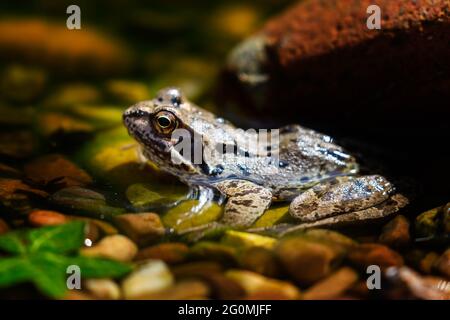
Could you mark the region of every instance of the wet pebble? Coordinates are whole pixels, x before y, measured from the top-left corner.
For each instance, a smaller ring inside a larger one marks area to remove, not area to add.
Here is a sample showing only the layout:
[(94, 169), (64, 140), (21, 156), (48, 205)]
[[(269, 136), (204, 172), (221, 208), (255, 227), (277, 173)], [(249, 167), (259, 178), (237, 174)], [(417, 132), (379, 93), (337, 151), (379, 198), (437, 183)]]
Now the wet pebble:
[(358, 279), (358, 275), (356, 271), (348, 267), (343, 267), (331, 274), (327, 277), (321, 280), (304, 292), (303, 298), (307, 300), (325, 300), (338, 298), (340, 296), (350, 289)]
[(37, 68), (28, 67), (19, 65), (10, 65), (2, 72), (0, 84), (0, 88), (2, 96), (13, 102), (26, 103), (30, 102), (38, 97), (42, 93), (45, 88), (47, 80), (47, 76), (44, 70)]
[(277, 256), (288, 273), (297, 281), (302, 284), (311, 284), (325, 277), (330, 274), (343, 258), (344, 252), (341, 248), (320, 242), (315, 242), (307, 240), (301, 237), (289, 237), (280, 241), (275, 250)]
[(28, 221), (32, 226), (39, 227), (57, 225), (63, 224), (69, 221), (71, 219), (65, 215), (61, 213), (55, 211), (45, 210), (36, 210), (31, 212), (28, 216)]
[(122, 235), (110, 235), (112, 236), (107, 236), (100, 240), (97, 244), (93, 246), (80, 249), (80, 253), (85, 256), (92, 257), (100, 257), (123, 262), (132, 261), (138, 250), (138, 249), (135, 243), (128, 238)]
[(365, 243), (357, 246), (350, 250), (347, 257), (350, 262), (359, 267), (364, 269), (371, 265), (378, 265), (382, 269), (392, 266), (402, 266), (404, 262), (402, 256), (395, 251), (386, 246), (381, 244), (371, 243)]
[(0, 217), (0, 235), (8, 232), (9, 231), (9, 227), (7, 223), (2, 219)]
[(232, 230), (227, 230), (221, 240), (221, 242), (227, 245), (233, 246), (237, 248), (242, 249), (254, 247), (261, 247), (265, 248), (270, 249), (274, 247), (277, 241), (276, 239), (269, 237), (251, 233)]
[(434, 268), (441, 274), (450, 280), (450, 249), (448, 249), (442, 253), (442, 255), (437, 258), (434, 264)]
[(84, 288), (97, 299), (108, 300), (116, 300), (120, 298), (121, 294), (120, 288), (117, 283), (110, 279), (88, 279), (84, 281)]
[(140, 299), (163, 300), (190, 300), (207, 299), (210, 294), (210, 288), (204, 281), (191, 279), (181, 281), (166, 289), (153, 293), (148, 293), (138, 297)]
[(228, 270), (225, 274), (227, 278), (232, 279), (242, 287), (243, 287), (247, 295), (252, 295), (260, 293), (268, 293), (275, 294), (281, 298), (286, 299), (298, 299), (300, 296), (300, 292), (297, 287), (292, 284), (288, 282), (270, 278), (266, 277), (254, 272), (242, 270)]
[(142, 249), (138, 252), (135, 258), (136, 261), (150, 259), (161, 260), (168, 264), (175, 264), (183, 262), (186, 258), (189, 251), (189, 247), (183, 243), (162, 243)]
[(136, 299), (143, 298), (147, 295), (152, 295), (170, 287), (174, 284), (174, 278), (170, 271), (164, 262), (157, 260), (151, 260), (142, 265), (123, 280), (122, 285), (122, 290), (123, 294), (126, 299)]
[(381, 234), (379, 238), (379, 241), (384, 244), (393, 247), (403, 247), (407, 245), (410, 241), (410, 234), (409, 229), (410, 225), (408, 219), (402, 215), (398, 215), (384, 226)]
[(91, 184), (93, 181), (89, 174), (64, 156), (57, 154), (50, 154), (38, 158), (26, 164), (24, 170), (26, 177), (35, 183), (44, 186), (53, 185), (62, 188), (76, 186), (85, 186)]
[(123, 213), (124, 209), (107, 205), (106, 198), (102, 194), (92, 190), (80, 187), (69, 187), (57, 191), (50, 197), (50, 201), (54, 204), (69, 210), (72, 212), (82, 212), (94, 217), (98, 217), (102, 218), (107, 217), (111, 217), (115, 215)]
[(268, 277), (278, 277), (281, 273), (281, 268), (279, 260), (273, 251), (265, 248), (259, 247), (253, 247), (243, 251), (240, 255), (239, 263), (242, 268), (255, 272)]
[(119, 215), (114, 218), (114, 221), (119, 228), (130, 238), (136, 243), (141, 246), (149, 245), (162, 237), (165, 233), (165, 229), (158, 215), (154, 213), (131, 213), (129, 214), (125, 214)]
[(125, 80), (109, 80), (105, 85), (106, 92), (116, 101), (130, 104), (135, 103), (139, 101), (148, 100), (151, 98), (149, 90), (147, 86), (143, 83), (135, 81)]

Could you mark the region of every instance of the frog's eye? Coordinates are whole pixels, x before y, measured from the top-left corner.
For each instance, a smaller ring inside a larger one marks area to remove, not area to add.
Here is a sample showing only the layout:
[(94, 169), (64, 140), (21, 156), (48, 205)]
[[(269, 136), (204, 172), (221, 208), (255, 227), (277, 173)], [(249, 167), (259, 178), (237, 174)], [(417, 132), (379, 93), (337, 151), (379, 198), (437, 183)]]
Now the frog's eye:
[(174, 130), (176, 129), (177, 125), (177, 120), (175, 116), (170, 112), (164, 111), (160, 111), (154, 118), (154, 125), (157, 131), (163, 134), (169, 134)]

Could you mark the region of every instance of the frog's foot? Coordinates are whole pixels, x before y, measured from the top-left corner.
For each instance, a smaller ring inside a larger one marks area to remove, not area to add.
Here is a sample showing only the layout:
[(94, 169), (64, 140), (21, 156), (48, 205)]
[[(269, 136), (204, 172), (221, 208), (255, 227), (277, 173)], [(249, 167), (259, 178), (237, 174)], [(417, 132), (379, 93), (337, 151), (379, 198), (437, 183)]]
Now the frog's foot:
[(289, 209), (291, 215), (303, 222), (312, 222), (334, 216), (350, 212), (358, 211), (373, 207), (387, 200), (393, 191), (393, 185), (383, 177), (378, 175), (370, 175), (372, 176), (350, 177), (339, 177), (319, 184), (309, 189), (295, 198), (292, 202)]
[(372, 207), (357, 211), (346, 213), (312, 222), (303, 223), (287, 229), (279, 234), (282, 236), (295, 231), (311, 228), (325, 227), (339, 227), (353, 225), (359, 223), (381, 219), (394, 213), (409, 203), (408, 199), (404, 196), (400, 194), (394, 194), (385, 201)]
[(270, 205), (272, 199), (272, 195), (271, 191), (265, 188), (248, 181), (242, 180), (227, 180), (219, 182), (215, 185), (219, 191), (228, 197), (225, 207), (223, 216), (220, 223), (233, 227), (242, 227), (244, 228), (250, 226), (257, 218), (261, 216)]

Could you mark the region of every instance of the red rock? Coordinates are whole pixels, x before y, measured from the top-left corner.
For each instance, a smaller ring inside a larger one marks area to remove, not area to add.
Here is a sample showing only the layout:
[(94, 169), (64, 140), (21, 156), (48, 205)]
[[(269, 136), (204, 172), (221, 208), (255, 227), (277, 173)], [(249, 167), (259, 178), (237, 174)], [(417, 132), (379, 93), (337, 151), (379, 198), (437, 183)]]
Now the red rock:
[(404, 246), (408, 244), (410, 240), (410, 235), (409, 230), (410, 224), (406, 217), (402, 216), (403, 215), (398, 215), (383, 227), (383, 230), (380, 236), (379, 241), (382, 243), (392, 247), (400, 247)]
[(66, 216), (65, 215), (58, 212), (46, 210), (35, 210), (30, 213), (28, 217), (28, 220), (30, 224), (36, 227), (50, 226), (63, 224), (69, 221), (70, 219)]
[(7, 223), (2, 219), (0, 217), (0, 235), (5, 233), (9, 231), (9, 227)]
[(402, 266), (404, 263), (402, 256), (388, 247), (380, 244), (366, 243), (368, 244), (361, 244), (355, 247), (349, 251), (348, 256), (349, 261), (355, 265), (364, 269), (371, 265), (378, 265), (382, 269), (392, 266)]
[(90, 184), (93, 182), (91, 177), (82, 169), (62, 155), (54, 154), (43, 156), (27, 164), (24, 169), (27, 178), (37, 184), (44, 186), (52, 185), (61, 188), (77, 186), (85, 186)]

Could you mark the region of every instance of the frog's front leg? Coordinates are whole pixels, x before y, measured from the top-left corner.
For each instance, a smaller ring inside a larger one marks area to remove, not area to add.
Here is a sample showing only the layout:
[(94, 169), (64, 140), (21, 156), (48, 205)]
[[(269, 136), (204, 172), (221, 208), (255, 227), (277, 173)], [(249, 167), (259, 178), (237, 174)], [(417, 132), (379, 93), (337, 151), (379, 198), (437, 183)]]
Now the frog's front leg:
[(224, 214), (220, 222), (223, 224), (234, 227), (249, 227), (257, 218), (261, 216), (270, 205), (272, 198), (272, 194), (270, 190), (255, 184), (249, 181), (241, 180), (226, 180), (215, 184), (216, 188), (228, 198), (224, 210)]
[(378, 175), (370, 175), (372, 176), (350, 177), (339, 177), (319, 184), (309, 189), (295, 198), (290, 205), (290, 214), (296, 218), (303, 222), (314, 222), (323, 219), (351, 212), (359, 211), (373, 207), (387, 200), (393, 191), (393, 185), (383, 177)]

